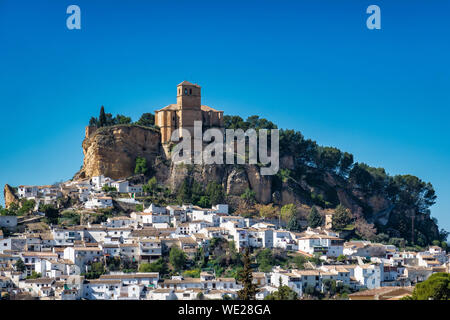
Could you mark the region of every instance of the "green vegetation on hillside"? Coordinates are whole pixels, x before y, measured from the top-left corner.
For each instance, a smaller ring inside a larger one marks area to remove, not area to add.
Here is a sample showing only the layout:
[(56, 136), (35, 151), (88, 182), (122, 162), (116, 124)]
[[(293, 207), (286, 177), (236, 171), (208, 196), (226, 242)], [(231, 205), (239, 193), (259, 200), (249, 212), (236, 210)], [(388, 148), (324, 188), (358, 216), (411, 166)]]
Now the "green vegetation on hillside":
[[(333, 147), (320, 146), (314, 141), (306, 138), (298, 131), (287, 129), (280, 129), (280, 157), (291, 157), (293, 166), (289, 169), (283, 167), (272, 180), (274, 190), (279, 190), (283, 184), (287, 184), (289, 188), (311, 205), (316, 205), (325, 208), (335, 208), (341, 204), (335, 188), (330, 186), (324, 182), (326, 177), (330, 175), (351, 194), (355, 191), (363, 193), (365, 199), (372, 197), (377, 197), (385, 199), (391, 203), (391, 210), (388, 223), (372, 225), (368, 222), (375, 219), (372, 207), (364, 203), (357, 197), (350, 199), (362, 207), (362, 215), (352, 217), (355, 222), (359, 235), (372, 237), (375, 232), (384, 233), (391, 237), (404, 238), (407, 243), (425, 246), (435, 241), (443, 242), (449, 234), (444, 230), (438, 230), (436, 219), (430, 219), (430, 207), (436, 202), (436, 196), (432, 185), (412, 175), (401, 175), (389, 176), (383, 168), (374, 168), (362, 163), (354, 162), (353, 155)], [(240, 116), (224, 116), (224, 124), (226, 129), (269, 129), (278, 127), (270, 121), (256, 116), (248, 117), (245, 122)], [(302, 187), (301, 181), (306, 182), (310, 187), (321, 192), (307, 190)], [(414, 219), (414, 232), (412, 224)]]
[(119, 114), (114, 117), (113, 117), (111, 113), (105, 113), (105, 111), (104, 106), (101, 106), (100, 113), (98, 118), (92, 116), (89, 122), (89, 126), (93, 126), (98, 128), (102, 127), (111, 126), (119, 124), (129, 124), (132, 122), (130, 117), (127, 117)]
[(405, 297), (404, 300), (450, 300), (450, 273), (434, 273), (425, 281), (417, 284), (414, 289), (412, 296)]
[[(96, 128), (107, 127), (117, 125), (133, 124), (131, 117), (123, 116), (125, 115), (117, 114), (114, 118), (111, 113), (106, 113), (104, 106), (101, 106), (100, 111), (98, 118), (96, 117), (91, 117), (89, 121), (89, 126), (98, 127)], [(152, 127), (151, 128), (155, 127), (155, 118), (154, 114), (150, 113), (144, 113), (137, 122), (133, 123), (140, 126), (148, 127)]]

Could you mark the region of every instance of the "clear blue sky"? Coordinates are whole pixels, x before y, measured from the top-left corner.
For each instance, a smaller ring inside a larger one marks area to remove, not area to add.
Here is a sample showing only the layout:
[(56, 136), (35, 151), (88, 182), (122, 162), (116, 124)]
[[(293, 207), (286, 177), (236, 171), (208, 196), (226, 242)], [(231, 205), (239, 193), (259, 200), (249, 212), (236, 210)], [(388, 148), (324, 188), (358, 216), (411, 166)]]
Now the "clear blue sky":
[[(0, 184), (46, 184), (71, 178), (81, 165), (83, 157), (81, 146), (85, 126), (92, 115), (97, 116), (101, 104), (108, 112), (129, 115), (136, 121), (141, 114), (175, 102), (175, 86), (184, 79), (201, 84), (204, 104), (244, 117), (255, 114), (271, 119), (281, 127), (297, 129), (320, 144), (334, 146), (354, 154), (356, 161), (384, 167), (391, 174), (414, 174), (434, 185), (439, 199), (431, 211), (446, 230), (450, 230), (450, 167), (449, 97), (450, 89), (450, 28), (448, 24), (449, 1), (337, 1), (310, 0), (306, 1), (127, 1), (63, 0), (43, 1), (0, 0), (0, 89), (1, 127)], [(74, 3), (81, 7), (82, 30), (66, 29), (66, 7)], [(382, 30), (366, 29), (366, 7), (374, 3), (381, 7)]]

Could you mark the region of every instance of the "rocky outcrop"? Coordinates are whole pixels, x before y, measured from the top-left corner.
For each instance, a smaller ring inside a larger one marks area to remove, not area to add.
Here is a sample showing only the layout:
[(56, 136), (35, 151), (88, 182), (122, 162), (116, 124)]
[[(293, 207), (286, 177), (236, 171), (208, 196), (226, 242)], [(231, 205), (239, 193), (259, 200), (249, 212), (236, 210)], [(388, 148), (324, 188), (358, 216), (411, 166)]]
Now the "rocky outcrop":
[(186, 178), (194, 180), (205, 186), (212, 181), (222, 184), (229, 195), (240, 196), (248, 187), (255, 191), (257, 201), (263, 203), (271, 202), (272, 194), (270, 177), (260, 175), (260, 168), (255, 165), (197, 165), (175, 164), (165, 157), (165, 153), (161, 145), (159, 132), (155, 129), (132, 125), (120, 125), (100, 128), (86, 137), (82, 144), (84, 156), (84, 161), (81, 169), (73, 178), (77, 180), (90, 178), (94, 176), (103, 175), (115, 179), (123, 179), (134, 175), (136, 157), (144, 157), (151, 172), (151, 175), (155, 175), (158, 181), (175, 191)]
[(5, 207), (8, 208), (13, 203), (19, 204), (19, 200), (14, 190), (10, 185), (6, 184), (4, 187), (4, 191)]
[(270, 203), (272, 198), (272, 189), (271, 176), (264, 176), (260, 174), (260, 168), (255, 165), (246, 165), (246, 171), (251, 189), (255, 192), (256, 196), (256, 200), (261, 203), (266, 204)]
[(243, 170), (239, 168), (236, 168), (232, 169), (227, 178), (226, 189), (227, 194), (232, 195), (240, 195), (244, 193), (246, 189), (250, 187), (247, 176), (245, 170)]
[(145, 158), (150, 167), (154, 164), (156, 158), (162, 154), (161, 150), (160, 137), (159, 132), (155, 129), (132, 125), (119, 125), (116, 126), (100, 128), (84, 140), (82, 145), (84, 156), (84, 161), (82, 169), (75, 175), (74, 179), (85, 179), (100, 175), (104, 175), (114, 179), (126, 178), (134, 174), (136, 158), (141, 157)]

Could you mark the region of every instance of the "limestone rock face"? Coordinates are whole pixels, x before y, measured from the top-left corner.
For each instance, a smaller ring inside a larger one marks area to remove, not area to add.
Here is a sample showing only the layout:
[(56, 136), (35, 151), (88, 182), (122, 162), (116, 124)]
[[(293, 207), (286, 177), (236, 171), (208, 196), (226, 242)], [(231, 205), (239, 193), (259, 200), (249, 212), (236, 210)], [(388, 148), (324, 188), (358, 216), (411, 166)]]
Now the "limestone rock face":
[(272, 183), (271, 176), (264, 176), (260, 174), (260, 168), (255, 165), (246, 165), (246, 171), (251, 189), (256, 193), (256, 200), (261, 203), (266, 204), (270, 203), (272, 199)]
[(134, 174), (136, 157), (146, 157), (149, 168), (153, 165), (156, 157), (162, 154), (160, 140), (160, 134), (154, 129), (137, 126), (127, 125), (118, 125), (120, 126), (105, 127), (99, 129), (89, 137), (84, 140), (82, 145), (84, 156), (84, 161), (82, 169), (75, 175), (74, 179), (83, 179), (90, 178), (94, 176), (103, 175), (115, 179), (126, 178)]
[(5, 206), (7, 209), (11, 204), (12, 203), (17, 203), (18, 205), (18, 198), (14, 191), (14, 190), (10, 185), (6, 184), (4, 188), (4, 192)]
[(242, 195), (249, 186), (248, 178), (246, 174), (245, 170), (235, 168), (233, 169), (232, 169), (228, 176), (226, 186), (227, 186), (226, 190), (227, 194), (231, 195), (235, 195), (239, 196)]

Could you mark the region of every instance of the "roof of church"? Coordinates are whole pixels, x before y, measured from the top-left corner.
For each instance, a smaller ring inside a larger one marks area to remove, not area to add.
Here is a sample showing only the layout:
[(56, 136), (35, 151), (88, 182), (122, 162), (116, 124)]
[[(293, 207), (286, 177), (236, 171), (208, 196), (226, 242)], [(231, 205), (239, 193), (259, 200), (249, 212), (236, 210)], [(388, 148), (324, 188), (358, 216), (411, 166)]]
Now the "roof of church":
[[(172, 110), (174, 111), (179, 109), (179, 105), (177, 104), (171, 104), (167, 106), (155, 111), (163, 111), (168, 110), (166, 111)], [(224, 111), (220, 111), (205, 105), (202, 105), (201, 108), (202, 111), (222, 112)]]
[(200, 87), (199, 85), (191, 83), (191, 82), (184, 80), (186, 81), (184, 81), (177, 85), (177, 86), (186, 85)]
[(201, 105), (201, 110), (204, 111), (209, 111), (218, 112), (222, 112), (224, 111), (220, 111), (205, 105)]
[(155, 111), (171, 110), (178, 110), (179, 108), (178, 104), (171, 104), (167, 106), (158, 110)]

